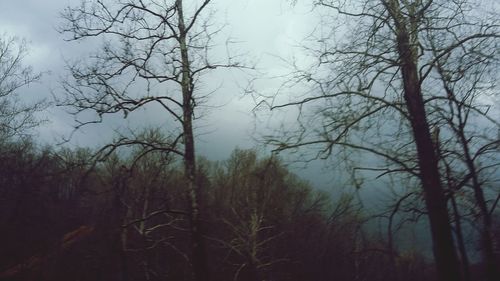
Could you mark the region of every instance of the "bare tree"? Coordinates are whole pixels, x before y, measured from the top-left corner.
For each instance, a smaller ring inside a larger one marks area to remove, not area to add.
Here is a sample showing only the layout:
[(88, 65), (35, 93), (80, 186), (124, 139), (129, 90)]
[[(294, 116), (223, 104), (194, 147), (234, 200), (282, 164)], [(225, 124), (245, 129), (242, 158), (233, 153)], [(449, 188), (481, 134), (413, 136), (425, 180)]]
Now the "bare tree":
[(0, 135), (3, 139), (12, 137), (12, 136), (26, 133), (26, 131), (38, 125), (39, 121), (35, 118), (34, 113), (43, 108), (43, 102), (37, 102), (30, 104), (22, 100), (20, 95), (20, 91), (23, 87), (39, 80), (42, 74), (34, 72), (31, 66), (24, 65), (23, 61), (26, 57), (28, 53), (27, 41), (15, 37), (11, 37), (4, 34), (0, 40)]
[[(498, 50), (494, 40), (482, 40), (480, 45), (474, 42), (464, 46), (459, 52), (451, 53), (441, 57), (435, 62), (438, 75), (442, 82), (446, 97), (435, 96), (435, 99), (443, 99), (448, 103), (445, 108), (439, 103), (434, 105), (433, 110), (441, 124), (441, 131), (436, 131), (435, 136), (439, 155), (444, 165), (444, 170), (450, 191), (452, 203), (454, 205), (453, 193), (463, 191), (466, 187), (471, 189), (472, 198), (465, 198), (477, 205), (478, 215), (481, 220), (481, 247), (483, 252), (489, 280), (495, 280), (498, 276), (496, 259), (493, 250), (492, 221), (493, 204), (485, 194), (489, 192), (499, 192), (494, 183), (498, 181), (495, 175), (498, 171), (498, 162), (500, 142), (497, 133), (500, 129), (500, 124), (489, 113), (490, 105), (488, 100), (484, 100), (488, 91), (495, 91), (495, 81), (498, 76), (495, 72), (499, 66)], [(437, 56), (439, 49), (434, 43), (433, 47)], [(476, 47), (481, 47), (481, 52), (474, 51)]]
[(237, 268), (232, 279), (241, 280), (242, 272), (247, 272), (248, 280), (265, 280), (266, 273), (277, 263), (286, 261), (286, 258), (272, 257), (266, 257), (265, 253), (269, 252), (270, 244), (283, 235), (271, 221), (269, 217), (272, 210), (279, 213), (281, 207), (278, 198), (283, 199), (286, 195), (285, 187), (283, 183), (286, 173), (278, 160), (272, 157), (258, 162), (256, 153), (252, 151), (235, 150), (227, 163), (229, 184), (225, 183), (230, 189), (228, 201), (231, 214), (221, 219), (228, 228), (233, 237), (227, 241), (218, 240), (230, 251), (237, 254), (242, 260), (236, 264)]
[[(70, 40), (79, 40), (91, 37), (99, 37), (105, 40), (103, 48), (92, 56), (91, 63), (78, 63), (70, 66), (72, 80), (63, 82), (63, 86), (68, 98), (62, 103), (73, 108), (77, 123), (76, 128), (94, 123), (101, 123), (105, 115), (122, 112), (125, 118), (141, 109), (150, 108), (162, 109), (165, 114), (162, 119), (166, 121), (164, 127), (169, 133), (169, 140), (163, 143), (146, 143), (142, 140), (127, 136), (123, 136), (106, 148), (112, 150), (125, 146), (138, 145), (145, 146), (152, 151), (163, 151), (180, 156), (184, 164), (185, 183), (189, 209), (190, 230), (192, 242), (191, 262), (196, 280), (209, 280), (209, 274), (205, 254), (199, 200), (199, 187), (196, 182), (196, 166), (193, 121), (195, 114), (195, 109), (209, 93), (201, 91), (201, 82), (204, 74), (217, 68), (228, 68), (241, 67), (230, 55), (221, 61), (213, 58), (211, 50), (214, 45), (213, 40), (221, 29), (212, 30), (208, 15), (210, 0), (194, 1), (186, 7), (183, 0), (159, 1), (96, 1), (82, 1), (80, 6), (66, 9), (62, 14), (65, 22), (60, 31), (71, 35)], [(96, 119), (82, 119), (88, 111), (95, 113)]]
[[(378, 171), (382, 175), (402, 172), (419, 180), (430, 223), (435, 258), (440, 280), (459, 280), (458, 262), (454, 246), (447, 206), (446, 188), (442, 184), (443, 177), (438, 166), (439, 158), (431, 134), (433, 126), (435, 105), (432, 101), (447, 100), (446, 88), (434, 74), (438, 72), (438, 62), (445, 63), (444, 58), (465, 49), (471, 52), (484, 52), (498, 60), (498, 52), (490, 52), (492, 46), (498, 43), (499, 33), (498, 17), (474, 10), (472, 1), (422, 1), (370, 0), (366, 1), (314, 1), (317, 5), (325, 9), (334, 20), (330, 22), (323, 22), (320, 31), (327, 30), (308, 48), (318, 60), (314, 66), (305, 70), (295, 68), (291, 78), (282, 89), (292, 87), (309, 89), (307, 96), (292, 97), (289, 102), (270, 105), (273, 110), (293, 106), (299, 106), (299, 124), (295, 132), (286, 132), (285, 138), (269, 137), (269, 142), (276, 145), (278, 150), (298, 148), (304, 146), (315, 147), (318, 152), (316, 156), (325, 158), (338, 151), (337, 147), (374, 155), (369, 170)], [(336, 28), (326, 29), (331, 23)], [(449, 67), (457, 67), (446, 62)], [(486, 63), (480, 60), (476, 64)], [(344, 20), (344, 25), (338, 26)]]

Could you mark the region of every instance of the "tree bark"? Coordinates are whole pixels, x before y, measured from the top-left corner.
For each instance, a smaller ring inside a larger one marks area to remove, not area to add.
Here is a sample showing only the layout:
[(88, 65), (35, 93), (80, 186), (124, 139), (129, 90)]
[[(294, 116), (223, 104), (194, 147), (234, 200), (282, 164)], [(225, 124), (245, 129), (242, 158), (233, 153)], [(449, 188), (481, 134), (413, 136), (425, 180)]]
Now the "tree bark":
[(189, 215), (191, 238), (191, 251), (192, 249), (191, 259), (195, 280), (200, 281), (210, 280), (201, 225), (198, 191), (196, 180), (196, 165), (194, 141), (193, 127), (192, 123), (194, 106), (192, 94), (193, 90), (187, 42), (186, 38), (187, 34), (183, 12), (183, 0), (177, 0), (176, 4), (178, 15), (179, 41), (182, 65), (182, 90), (183, 102), (182, 106), (183, 114), (183, 129), (184, 151), (184, 172), (187, 184), (187, 195), (189, 203)]
[(425, 203), (428, 213), (433, 243), (433, 251), (439, 280), (446, 281), (460, 280), (458, 259), (455, 251), (446, 200), (443, 188), (441, 184), (437, 156), (435, 152), (426, 115), (416, 61), (417, 53), (410, 41), (410, 34), (407, 28), (408, 24), (401, 11), (397, 1), (383, 1), (396, 25), (397, 48), (403, 81), (404, 97), (409, 116), (415, 142)]
[(398, 46), (402, 69), (404, 88), (404, 96), (407, 108), (409, 112), (412, 129), (417, 150), (418, 162), (420, 170), (420, 176), (424, 193), (425, 201), (431, 226), (431, 230), (433, 241), (433, 249), (437, 268), (440, 280), (459, 280), (457, 256), (454, 249), (453, 240), (450, 223), (444, 191), (441, 185), (439, 172), (437, 162), (437, 158), (433, 150), (433, 145), (431, 140), (429, 126), (426, 119), (426, 115), (417, 72), (417, 67), (410, 57), (412, 57), (409, 45), (408, 34), (398, 34)]

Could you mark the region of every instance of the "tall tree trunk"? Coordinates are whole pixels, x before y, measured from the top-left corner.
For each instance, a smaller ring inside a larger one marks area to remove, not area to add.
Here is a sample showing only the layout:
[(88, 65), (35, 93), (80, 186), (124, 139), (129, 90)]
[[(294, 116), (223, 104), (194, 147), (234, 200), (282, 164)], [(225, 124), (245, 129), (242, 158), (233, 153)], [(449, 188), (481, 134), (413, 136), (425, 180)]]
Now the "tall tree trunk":
[(453, 215), (455, 220), (455, 234), (456, 234), (458, 250), (460, 255), (460, 259), (462, 267), (463, 279), (465, 281), (471, 281), (470, 268), (470, 264), (465, 245), (462, 229), (461, 216), (457, 204), (455, 194), (457, 187), (454, 183), (449, 163), (443, 157), (441, 150), (440, 143), (439, 128), (435, 126), (433, 134), (433, 139), (435, 146), (438, 159), (444, 163), (446, 177), (446, 181), (449, 194), (449, 197), (452, 208)]
[[(492, 223), (491, 216), (489, 211), (487, 205), (476, 168), (469, 149), (469, 145), (463, 131), (463, 126), (459, 126), (461, 130), (456, 131), (462, 145), (467, 166), (472, 179), (472, 186), (474, 191), (474, 195), (479, 208), (482, 219), (481, 240), (482, 249), (485, 263), (486, 263), (486, 272), (487, 280), (492, 281), (499, 280), (500, 276), (498, 270), (493, 246), (492, 229), (491, 231)], [(461, 116), (459, 116), (461, 121)]]
[[(424, 197), (429, 219), (433, 244), (433, 249), (439, 280), (446, 281), (460, 280), (458, 259), (455, 251), (446, 200), (443, 188), (441, 184), (437, 158), (431, 137), (421, 90), (417, 65), (417, 54), (415, 47), (411, 45), (410, 34), (407, 28), (409, 24), (399, 7), (398, 1), (383, 1), (390, 14), (396, 26), (397, 45), (400, 65), (403, 79), (404, 97), (409, 116), (417, 151), (418, 161)], [(417, 34), (411, 34), (412, 38)]]
[(429, 126), (426, 119), (426, 114), (417, 73), (417, 67), (414, 61), (409, 42), (409, 35), (405, 32), (401, 32), (398, 36), (398, 46), (401, 63), (404, 87), (404, 97), (409, 114), (415, 142), (417, 150), (418, 162), (420, 170), (420, 175), (427, 209), (430, 222), (433, 241), (433, 249), (437, 268), (440, 280), (459, 280), (458, 262), (453, 243), (453, 239), (444, 191), (441, 185), (437, 161), (430, 135)]
[[(458, 113), (458, 117), (460, 125), (458, 131), (456, 128), (455, 130), (464, 151), (465, 161), (469, 171), (470, 176), (472, 179), (472, 186), (476, 202), (478, 205), (482, 220), (481, 241), (483, 256), (486, 268), (486, 280), (493, 281), (498, 280), (499, 276), (498, 270), (496, 266), (497, 265), (493, 247), (493, 242), (491, 226), (492, 226), (491, 214), (489, 212), (476, 168), (470, 153), (469, 145), (463, 131), (464, 125), (463, 120), (460, 113)], [(453, 206), (455, 214), (457, 211), (455, 205)], [(458, 234), (462, 235), (457, 231), (457, 238), (461, 238)], [(455, 204), (454, 199), (452, 194), (452, 203)], [(456, 217), (459, 223), (460, 217)], [(458, 223), (456, 227), (461, 227)]]
[[(453, 124), (452, 120), (448, 121), (459, 141), (463, 150), (464, 159), (472, 181), (472, 187), (474, 192), (474, 196), (479, 209), (482, 220), (481, 239), (483, 258), (486, 265), (486, 272), (487, 280), (492, 281), (499, 280), (500, 278), (493, 246), (492, 227), (492, 222), (491, 215), (488, 208), (480, 181), (479, 174), (470, 150), (469, 141), (466, 136), (464, 130), (468, 119), (462, 115), (463, 105), (455, 102), (457, 109), (456, 117), (459, 124)], [(443, 68), (438, 61), (437, 68), (442, 78), (443, 85), (449, 98), (449, 104), (450, 109), (453, 113), (453, 103), (457, 100), (454, 92), (447, 83)]]
[(192, 119), (193, 117), (193, 109), (194, 105), (192, 96), (193, 90), (187, 42), (186, 38), (187, 34), (183, 12), (183, 0), (177, 0), (176, 4), (178, 15), (179, 41), (182, 65), (182, 84), (183, 106), (183, 126), (184, 154), (184, 172), (187, 184), (187, 195), (190, 207), (190, 219), (191, 242), (192, 252), (191, 257), (195, 280), (200, 281), (210, 280), (201, 225), (198, 191), (196, 180), (196, 166), (194, 140)]

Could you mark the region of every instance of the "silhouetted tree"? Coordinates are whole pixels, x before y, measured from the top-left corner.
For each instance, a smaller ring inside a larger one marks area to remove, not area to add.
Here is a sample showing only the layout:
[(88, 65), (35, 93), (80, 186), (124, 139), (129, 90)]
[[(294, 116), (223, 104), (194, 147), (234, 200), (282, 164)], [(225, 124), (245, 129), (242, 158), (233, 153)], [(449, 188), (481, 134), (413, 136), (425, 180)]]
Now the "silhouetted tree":
[[(498, 17), (489, 14), (478, 18), (469, 1), (389, 1), (320, 1), (314, 2), (329, 12), (333, 19), (332, 24), (337, 27), (343, 19), (347, 24), (322, 34), (308, 48), (319, 62), (308, 70), (295, 69), (285, 86), (299, 88), (303, 86), (310, 89), (305, 97), (289, 98), (290, 102), (270, 105), (275, 110), (283, 107), (298, 106), (300, 112), (297, 132), (285, 132), (283, 138), (269, 137), (269, 142), (277, 146), (277, 150), (294, 149), (304, 146), (318, 148), (317, 157), (327, 157), (337, 151), (337, 147), (355, 151), (371, 153), (382, 164), (368, 169), (378, 171), (383, 175), (402, 172), (419, 179), (430, 224), (435, 258), (440, 280), (459, 280), (458, 262), (454, 247), (443, 178), (438, 164), (439, 160), (431, 134), (434, 109), (432, 102), (440, 95), (446, 97), (446, 89), (440, 86), (440, 79), (433, 76), (439, 69), (437, 62), (445, 63), (445, 58), (464, 49), (471, 52), (483, 50), (488, 58), (499, 54), (492, 49), (498, 37)], [(448, 63), (449, 68), (459, 66)], [(321, 25), (329, 26), (325, 20)]]
[(41, 74), (34, 72), (31, 66), (25, 65), (23, 61), (28, 53), (27, 41), (21, 39), (3, 34), (0, 40), (0, 137), (2, 141), (13, 136), (25, 135), (27, 131), (40, 123), (35, 117), (34, 113), (42, 109), (44, 105), (41, 101), (30, 103), (26, 102), (26, 99), (21, 99), (21, 92), (22, 88), (40, 79)]
[[(241, 67), (231, 56), (221, 63), (211, 56), (212, 40), (219, 30), (211, 31), (209, 19), (206, 15), (211, 0), (198, 1), (186, 8), (182, 0), (158, 2), (140, 1), (82, 1), (80, 6), (66, 9), (63, 14), (65, 22), (60, 31), (71, 35), (70, 40), (81, 40), (85, 38), (99, 36), (106, 40), (102, 50), (94, 55), (91, 63), (74, 64), (70, 68), (72, 79), (64, 82), (63, 86), (68, 98), (64, 104), (74, 108), (78, 128), (87, 124), (101, 122), (104, 115), (122, 112), (125, 118), (140, 109), (158, 107), (165, 112), (164, 118), (168, 124), (169, 138), (163, 143), (145, 143), (144, 140), (131, 137), (122, 137), (107, 148), (112, 150), (122, 146), (139, 145), (146, 146), (151, 151), (157, 150), (179, 155), (183, 159), (184, 167), (186, 195), (190, 203), (189, 214), (192, 244), (191, 262), (196, 280), (209, 280), (209, 275), (205, 253), (199, 197), (200, 188), (196, 183), (196, 165), (193, 122), (196, 107), (208, 93), (203, 94), (198, 81), (208, 72), (218, 68), (230, 68)], [(80, 113), (87, 111), (93, 111), (98, 119), (79, 121)]]

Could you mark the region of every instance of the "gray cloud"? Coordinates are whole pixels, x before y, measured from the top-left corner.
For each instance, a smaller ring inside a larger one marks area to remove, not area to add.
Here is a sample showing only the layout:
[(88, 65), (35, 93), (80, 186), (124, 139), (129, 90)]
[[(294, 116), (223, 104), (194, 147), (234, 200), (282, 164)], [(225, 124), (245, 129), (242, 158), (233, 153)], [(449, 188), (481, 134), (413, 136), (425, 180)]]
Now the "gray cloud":
[[(309, 5), (291, 7), (287, 1), (249, 0), (223, 0), (212, 2), (218, 24), (227, 24), (224, 35), (230, 36), (239, 43), (232, 47), (238, 52), (244, 54), (244, 59), (250, 61), (258, 61), (259, 68), (273, 75), (283, 72), (283, 65), (277, 57), (290, 57), (297, 54), (301, 51), (290, 47), (298, 44), (316, 25), (314, 15), (309, 13)], [(65, 37), (57, 32), (56, 28), (62, 24), (59, 14), (67, 5), (77, 5), (80, 0), (54, 0), (50, 1), (26, 0), (24, 1), (3, 1), (0, 13), (0, 31), (26, 38), (31, 42), (31, 55), (25, 61), (39, 71), (49, 72), (43, 78), (42, 83), (32, 85), (24, 90), (23, 96), (28, 100), (51, 97), (51, 91), (58, 92), (58, 80), (66, 75), (64, 59), (71, 60), (85, 58), (89, 52), (99, 48), (99, 40), (81, 43), (63, 41)], [(205, 86), (209, 90), (222, 83), (222, 88), (210, 99), (210, 103), (221, 106), (204, 110), (206, 116), (197, 122), (198, 142), (198, 151), (211, 159), (225, 159), (234, 147), (247, 148), (255, 146), (254, 138), (259, 133), (254, 130), (255, 121), (251, 111), (255, 105), (252, 97), (244, 96), (240, 87), (245, 81), (243, 77), (227, 73), (222, 73)], [(141, 114), (135, 121), (120, 121), (121, 116), (111, 117), (107, 123), (96, 126), (90, 126), (75, 134), (72, 143), (76, 145), (101, 145), (112, 137), (113, 133), (110, 127), (125, 127), (131, 124), (144, 124), (155, 123), (157, 116), (154, 112)], [(63, 136), (68, 136), (74, 122), (64, 109), (52, 107), (41, 114), (51, 122), (41, 128), (39, 134), (41, 139), (49, 143), (59, 140)], [(272, 93), (280, 83), (275, 80), (266, 80), (259, 85), (259, 89), (266, 93)], [(310, 170), (303, 173), (318, 183), (318, 177)], [(226, 51), (221, 49), (219, 55)]]

